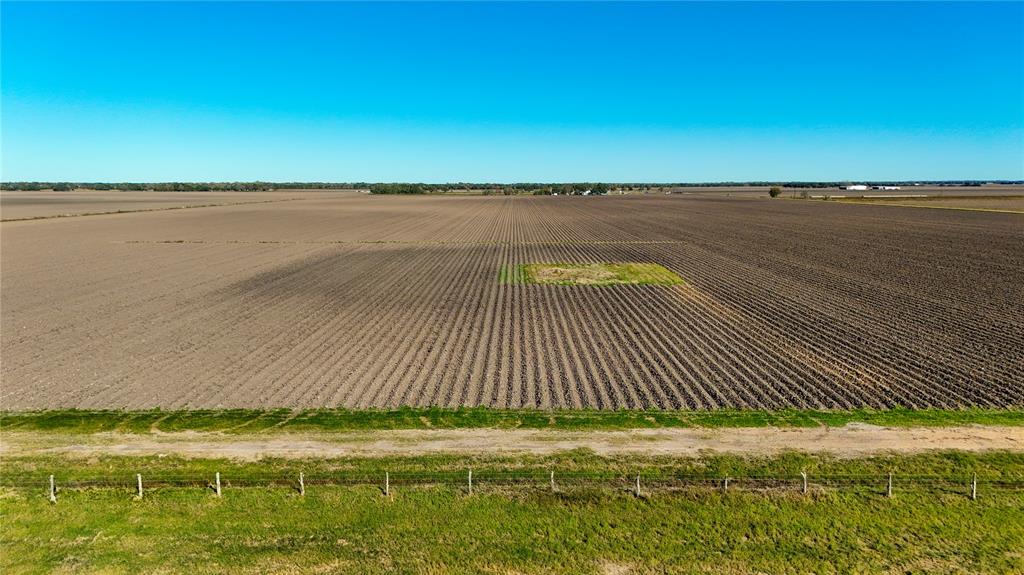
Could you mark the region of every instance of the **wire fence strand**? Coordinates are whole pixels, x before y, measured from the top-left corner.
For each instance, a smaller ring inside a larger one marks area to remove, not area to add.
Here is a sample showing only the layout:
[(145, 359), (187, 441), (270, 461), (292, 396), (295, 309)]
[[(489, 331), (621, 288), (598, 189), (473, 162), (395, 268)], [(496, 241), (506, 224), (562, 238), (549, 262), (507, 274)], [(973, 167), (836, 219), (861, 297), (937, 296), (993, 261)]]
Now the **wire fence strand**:
[[(634, 489), (638, 478), (644, 489), (707, 488), (754, 491), (771, 490), (802, 490), (805, 481), (801, 475), (726, 475), (665, 473), (660, 471), (621, 473), (566, 471), (554, 469), (507, 471), (473, 470), (472, 481), (474, 487), (501, 486), (537, 487), (543, 489), (595, 488)], [(298, 469), (286, 472), (243, 474), (221, 473), (220, 479), (224, 488), (280, 487), (299, 489), (300, 472), (305, 486), (384, 486), (386, 481), (391, 487), (412, 486), (467, 486), (469, 469), (438, 472), (409, 472), (382, 470), (378, 472), (307, 472)], [(892, 476), (896, 488), (944, 492), (970, 491), (975, 484), (979, 490), (1024, 491), (1024, 479), (965, 475), (897, 475)], [(807, 475), (808, 489), (853, 490), (871, 488), (885, 491), (890, 474), (830, 475)], [(53, 474), (60, 489), (137, 489), (137, 477), (135, 472), (114, 475), (62, 475), (58, 472)], [(214, 474), (182, 474), (153, 472), (140, 474), (147, 489), (166, 487), (174, 488), (209, 487), (214, 483)], [(16, 489), (45, 489), (49, 487), (50, 473), (26, 475), (0, 475), (0, 487)]]

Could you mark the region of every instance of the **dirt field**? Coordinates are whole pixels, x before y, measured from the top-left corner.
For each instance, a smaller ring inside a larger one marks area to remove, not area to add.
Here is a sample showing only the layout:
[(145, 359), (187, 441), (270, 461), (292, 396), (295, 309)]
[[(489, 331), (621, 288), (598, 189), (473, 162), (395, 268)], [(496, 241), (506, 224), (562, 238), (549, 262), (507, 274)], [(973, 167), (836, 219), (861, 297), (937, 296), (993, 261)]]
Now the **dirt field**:
[[(265, 192), (128, 192), (84, 190), (62, 192), (42, 191), (0, 191), (0, 220), (16, 220), (117, 212), (154, 210), (201, 206), (283, 201), (298, 198), (316, 197), (320, 192), (293, 191)], [(329, 192), (334, 196), (338, 192)]]
[[(1024, 406), (1024, 221), (1020, 215), (730, 197), (706, 198), (661, 195), (609, 197), (397, 197), (320, 193), (313, 197), (284, 202), (2, 223), (2, 407), (138, 408), (480, 405), (499, 407), (749, 407)], [(649, 262), (664, 265), (687, 283), (679, 286), (611, 286), (507, 285), (498, 281), (501, 266), (561, 262)]]
[[(799, 197), (802, 192), (812, 195), (827, 194), (833, 196), (842, 195), (872, 197), (899, 194), (908, 194), (932, 196), (1024, 196), (1024, 185), (1008, 184), (992, 184), (980, 186), (945, 186), (929, 185), (915, 186), (905, 185), (899, 190), (881, 190), (871, 189), (863, 191), (847, 191), (838, 187), (818, 188), (783, 187), (781, 191), (783, 197)], [(703, 197), (735, 196), (739, 197), (752, 196), (767, 197), (771, 186), (715, 186), (713, 187), (666, 187), (647, 190), (647, 194), (663, 194), (668, 191), (674, 194)]]
[(978, 210), (1003, 210), (1024, 213), (1024, 195), (1000, 197), (990, 196), (971, 197), (967, 196), (947, 197), (940, 196), (934, 197), (897, 199), (891, 198), (841, 200), (851, 202), (868, 202), (886, 205), (898, 205), (931, 208), (952, 208)]

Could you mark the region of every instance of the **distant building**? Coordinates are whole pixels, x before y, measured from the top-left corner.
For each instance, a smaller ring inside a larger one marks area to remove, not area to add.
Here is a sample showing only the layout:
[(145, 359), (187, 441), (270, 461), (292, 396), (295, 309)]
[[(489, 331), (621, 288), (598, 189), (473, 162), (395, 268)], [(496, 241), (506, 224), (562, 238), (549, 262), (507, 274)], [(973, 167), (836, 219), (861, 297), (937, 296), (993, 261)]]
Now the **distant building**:
[(880, 190), (899, 190), (902, 188), (899, 186), (889, 186), (882, 185), (878, 186), (872, 186), (873, 189)]
[(868, 190), (868, 185), (850, 185), (848, 186), (842, 186), (841, 189), (853, 191), (864, 191)]

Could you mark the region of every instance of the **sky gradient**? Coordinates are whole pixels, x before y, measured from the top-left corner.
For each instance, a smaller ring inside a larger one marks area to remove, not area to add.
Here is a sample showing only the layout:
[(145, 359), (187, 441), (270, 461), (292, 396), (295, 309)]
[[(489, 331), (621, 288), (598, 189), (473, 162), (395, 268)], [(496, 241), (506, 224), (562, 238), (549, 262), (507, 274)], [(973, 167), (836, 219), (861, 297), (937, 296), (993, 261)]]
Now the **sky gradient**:
[(83, 181), (654, 181), (1024, 179), (1024, 3), (491, 3), (60, 3), (0, 3), (2, 180)]

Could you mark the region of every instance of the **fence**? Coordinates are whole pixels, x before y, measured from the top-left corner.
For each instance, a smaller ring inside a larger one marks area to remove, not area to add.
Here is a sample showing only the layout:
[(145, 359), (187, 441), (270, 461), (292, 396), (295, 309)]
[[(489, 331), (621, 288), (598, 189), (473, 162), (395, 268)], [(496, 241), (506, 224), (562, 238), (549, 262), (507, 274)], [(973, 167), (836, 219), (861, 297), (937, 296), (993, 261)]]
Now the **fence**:
[(204, 488), (218, 496), (230, 488), (275, 487), (293, 489), (301, 494), (317, 486), (378, 486), (385, 496), (396, 486), (453, 486), (471, 494), (482, 487), (528, 488), (558, 492), (587, 487), (627, 491), (639, 496), (658, 491), (697, 488), (731, 491), (790, 491), (806, 494), (813, 490), (857, 490), (891, 497), (901, 489), (957, 494), (974, 499), (981, 493), (997, 491), (1024, 492), (1024, 479), (980, 478), (976, 475), (956, 476), (877, 474), (816, 476), (803, 473), (791, 476), (743, 475), (710, 475), (667, 473), (657, 470), (641, 471), (628, 475), (608, 473), (548, 470), (502, 471), (465, 469), (461, 471), (423, 473), (411, 472), (348, 473), (338, 472), (306, 474), (302, 471), (240, 475), (226, 475), (216, 472), (208, 476), (159, 473), (104, 476), (61, 477), (57, 474), (33, 476), (0, 476), (0, 487), (44, 490), (51, 502), (55, 502), (58, 489), (106, 488), (131, 490), (137, 497), (143, 497), (146, 488)]

